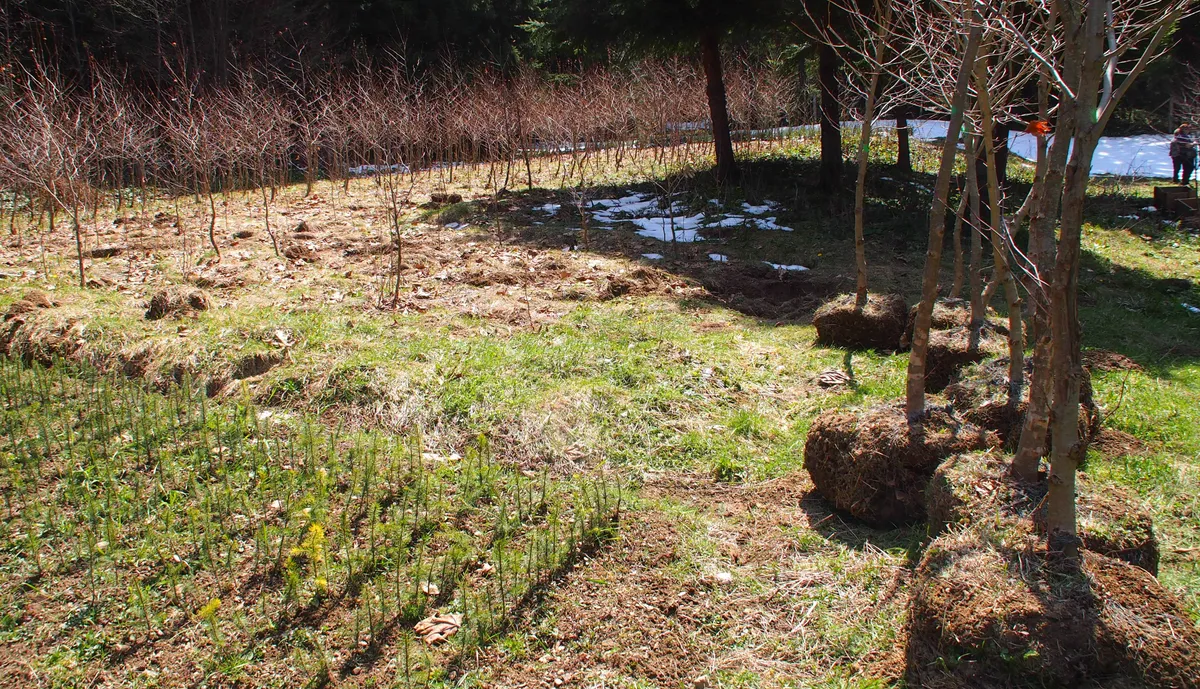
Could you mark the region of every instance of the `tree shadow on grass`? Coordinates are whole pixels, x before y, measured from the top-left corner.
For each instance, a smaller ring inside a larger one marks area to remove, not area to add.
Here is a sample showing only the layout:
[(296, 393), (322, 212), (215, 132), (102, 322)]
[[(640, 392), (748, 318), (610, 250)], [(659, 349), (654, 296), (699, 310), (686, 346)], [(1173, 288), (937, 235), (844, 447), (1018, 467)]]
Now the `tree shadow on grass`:
[(875, 550), (892, 551), (903, 550), (905, 554), (905, 566), (910, 569), (916, 566), (927, 540), (927, 530), (924, 523), (887, 529), (874, 528), (836, 510), (813, 487), (801, 497), (800, 506), (808, 517), (810, 527), (824, 538), (855, 550)]
[(1079, 301), (1085, 348), (1105, 349), (1125, 355), (1156, 375), (1170, 378), (1175, 365), (1200, 360), (1200, 315), (1193, 313), (1183, 305), (1200, 305), (1200, 294), (1195, 281), (1178, 278), (1159, 278), (1146, 271), (1116, 264), (1093, 252), (1084, 250)]
[[(641, 184), (501, 193), (498, 197), (468, 203), (473, 225), (486, 225), (499, 242), (544, 250), (567, 249), (635, 261), (651, 272), (663, 271), (705, 290), (711, 302), (768, 322), (806, 323), (821, 303), (854, 287), (853, 217), (848, 206), (854, 191), (848, 188), (836, 201), (818, 187), (818, 161), (779, 157), (743, 162), (742, 184), (734, 189), (717, 186), (711, 171), (691, 172)], [(918, 173), (902, 175), (881, 165), (870, 172), (867, 214), (868, 261), (872, 263), (872, 290), (915, 293), (919, 283), (928, 201), (921, 194), (933, 184), (931, 176)], [(637, 234), (638, 227), (629, 221), (601, 223), (594, 216), (598, 200), (623, 198), (636, 194), (653, 205), (637, 216), (672, 216), (680, 219), (704, 214), (704, 225), (735, 215), (746, 221), (725, 227), (703, 227), (698, 230), (703, 240), (671, 242)], [(754, 228), (755, 219), (770, 219), (789, 230)], [(778, 205), (754, 214), (742, 204), (760, 206), (769, 202)], [(453, 222), (461, 220), (465, 210), (455, 208)], [(807, 270), (785, 269), (776, 266), (802, 266)], [(443, 211), (430, 213), (435, 221)]]

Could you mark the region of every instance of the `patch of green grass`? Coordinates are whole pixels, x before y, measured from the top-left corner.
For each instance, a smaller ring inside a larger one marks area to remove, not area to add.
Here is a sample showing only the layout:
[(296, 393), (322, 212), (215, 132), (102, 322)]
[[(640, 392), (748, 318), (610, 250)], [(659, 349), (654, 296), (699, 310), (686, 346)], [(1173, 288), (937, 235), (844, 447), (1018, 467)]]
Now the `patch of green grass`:
[[(0, 359), (3, 441), (0, 451), (0, 485), (7, 510), (0, 520), (0, 568), (6, 582), (0, 590), (10, 641), (19, 644), (50, 636), (68, 677), (129, 648), (126, 639), (148, 643), (180, 625), (196, 633), (185, 652), (215, 677), (234, 682), (252, 665), (281, 663), (277, 634), (316, 614), (339, 613), (326, 644), (341, 649), (345, 663), (368, 665), (377, 649), (393, 646), (393, 630), (410, 626), (433, 612), (460, 612), (465, 618), (449, 650), (435, 656), (443, 664), (505, 630), (524, 599), (613, 535), (622, 500), (619, 483), (523, 473), (497, 463), (485, 439), (473, 444), (462, 457), (430, 455), (416, 438), (339, 432), (303, 419), (284, 420), (255, 408), (248, 397), (223, 403), (208, 401), (201, 390), (181, 385), (159, 396), (124, 378), (64, 364), (43, 368)], [(78, 601), (66, 621), (22, 614), (31, 596), (61, 596)]]

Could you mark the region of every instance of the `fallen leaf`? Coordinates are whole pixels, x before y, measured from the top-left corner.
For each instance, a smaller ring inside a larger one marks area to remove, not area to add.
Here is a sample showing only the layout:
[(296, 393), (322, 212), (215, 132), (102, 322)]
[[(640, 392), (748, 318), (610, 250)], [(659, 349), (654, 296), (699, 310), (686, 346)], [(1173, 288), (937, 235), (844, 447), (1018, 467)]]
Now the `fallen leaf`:
[(421, 637), (426, 644), (433, 645), (445, 641), (460, 629), (463, 618), (462, 614), (450, 614), (446, 615), (435, 615), (418, 622), (414, 627), (414, 631)]

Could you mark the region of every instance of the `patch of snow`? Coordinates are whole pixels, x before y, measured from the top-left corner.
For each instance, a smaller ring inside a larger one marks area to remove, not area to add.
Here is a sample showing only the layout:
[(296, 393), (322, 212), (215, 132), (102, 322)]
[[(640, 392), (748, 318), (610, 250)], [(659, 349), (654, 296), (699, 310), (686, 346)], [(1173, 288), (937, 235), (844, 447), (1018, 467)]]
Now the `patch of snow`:
[(540, 211), (552, 215), (556, 215), (561, 208), (561, 204), (547, 203), (541, 206), (534, 207), (533, 210)]
[(1200, 315), (1200, 307), (1193, 306), (1187, 303), (1181, 303), (1181, 307), (1182, 306), (1191, 313), (1196, 315)]
[(1135, 214), (1131, 214), (1129, 215), (1125, 215), (1119, 216), (1118, 215), (1119, 219), (1138, 220), (1141, 218)]
[(704, 214), (697, 214), (693, 216), (681, 217), (654, 217), (634, 218), (627, 221), (641, 228), (635, 233), (641, 236), (668, 242), (673, 241), (684, 243), (692, 243), (703, 239), (696, 230), (702, 226)]
[(469, 227), (469, 223), (465, 222), (461, 223), (456, 222), (452, 222), (445, 225), (445, 227), (449, 229), (456, 230), (464, 229)]
[(730, 227), (739, 226), (745, 224), (746, 220), (744, 216), (729, 214), (719, 220), (710, 222), (704, 226), (711, 228)]
[(810, 269), (802, 265), (796, 264), (787, 265), (789, 264), (778, 264), (767, 261), (762, 262), (777, 270), (784, 271), (807, 271)]
[(722, 263), (728, 263), (728, 256), (721, 254), (713, 253), (708, 255), (712, 261)]
[(641, 255), (642, 257), (650, 260), (661, 260), (664, 258), (663, 255), (656, 253), (646, 253)]
[(755, 206), (747, 202), (743, 202), (742, 207), (747, 214), (754, 215), (763, 215), (772, 210), (778, 207), (778, 204), (772, 201), (766, 201), (761, 205)]
[(764, 230), (775, 230), (779, 231), (792, 232), (794, 228), (778, 225), (776, 216), (765, 218), (758, 218), (752, 219), (752, 223), (759, 229)]
[(411, 169), (406, 165), (402, 164), (380, 165), (365, 164), (348, 168), (348, 174), (356, 176), (374, 174), (378, 172), (395, 172), (408, 173)]
[(1142, 210), (1146, 212), (1157, 212), (1158, 210), (1155, 206), (1151, 205), (1150, 206), (1144, 207)]

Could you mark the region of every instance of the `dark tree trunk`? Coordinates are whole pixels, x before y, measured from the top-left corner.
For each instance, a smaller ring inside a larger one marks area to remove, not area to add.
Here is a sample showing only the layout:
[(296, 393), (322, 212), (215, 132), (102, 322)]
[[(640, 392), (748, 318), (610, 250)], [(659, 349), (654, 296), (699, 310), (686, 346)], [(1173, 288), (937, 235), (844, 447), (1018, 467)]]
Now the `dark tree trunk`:
[(993, 128), (994, 150), (996, 166), (996, 171), (1000, 188), (1002, 192), (1006, 190), (1008, 184), (1007, 169), (1009, 157), (1009, 135), (1011, 128), (1011, 124), (996, 121)]
[(900, 108), (896, 114), (897, 150), (897, 166), (899, 170), (906, 172), (911, 171), (912, 167), (911, 163), (910, 132), (906, 109)]
[(821, 158), (820, 175), (822, 188), (834, 192), (841, 190), (844, 164), (842, 151), (841, 128), (840, 85), (838, 79), (840, 59), (835, 49), (831, 45), (821, 44), (818, 50), (818, 73), (821, 98), (821, 118), (820, 122), (821, 144)]
[(734, 181), (737, 176), (737, 171), (732, 144), (718, 37), (713, 33), (706, 33), (701, 38), (702, 59), (706, 80), (706, 87), (712, 127), (717, 167), (717, 181), (723, 184)]

